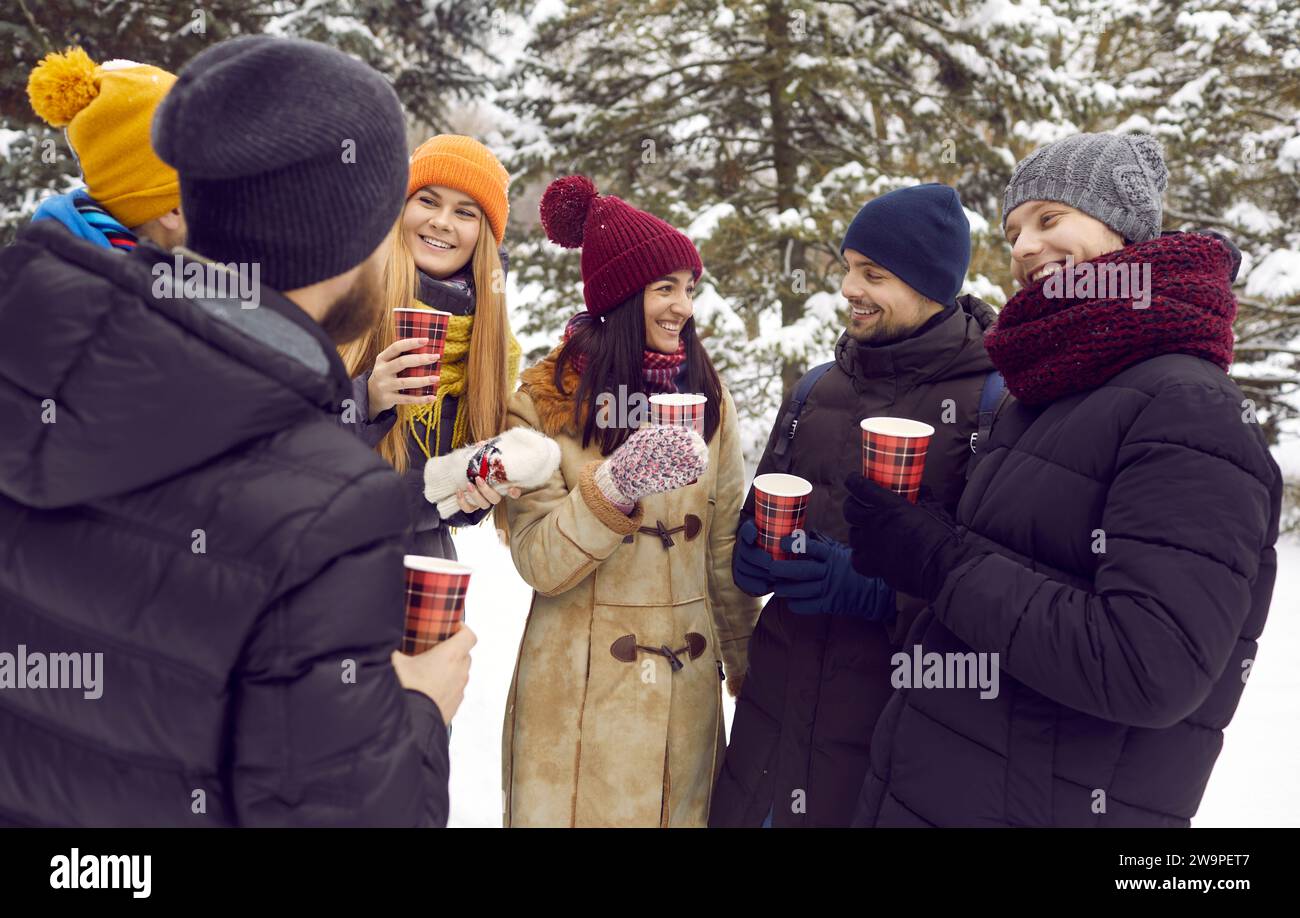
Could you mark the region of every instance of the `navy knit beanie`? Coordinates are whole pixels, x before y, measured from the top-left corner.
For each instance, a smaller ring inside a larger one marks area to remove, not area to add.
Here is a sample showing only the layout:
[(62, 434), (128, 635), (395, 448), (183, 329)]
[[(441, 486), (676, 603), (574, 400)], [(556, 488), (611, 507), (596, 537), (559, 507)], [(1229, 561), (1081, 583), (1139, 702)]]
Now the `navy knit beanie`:
[(224, 40), (196, 56), (179, 74), (177, 81), (156, 111), (152, 133), (154, 150), (179, 173), (182, 210), (188, 226), (188, 247), (217, 262), (258, 263), (262, 281), (275, 290), (293, 290), (342, 274), (364, 261), (378, 247), (402, 211), (409, 170), (403, 111), (394, 91), (377, 71), (337, 50), (312, 41), (258, 36)]
[(956, 190), (944, 184), (928, 183), (889, 192), (866, 203), (854, 218), (845, 235), (840, 252), (852, 249), (869, 258), (901, 279), (914, 290), (944, 306), (954, 303), (964, 281), (971, 257), (970, 227)]

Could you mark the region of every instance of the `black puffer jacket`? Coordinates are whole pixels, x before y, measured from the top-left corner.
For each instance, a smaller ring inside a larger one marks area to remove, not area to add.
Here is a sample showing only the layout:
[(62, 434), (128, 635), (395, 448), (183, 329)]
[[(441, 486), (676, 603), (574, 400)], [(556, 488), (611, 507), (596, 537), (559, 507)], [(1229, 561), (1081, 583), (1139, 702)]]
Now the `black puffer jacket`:
[(904, 646), (925, 653), (998, 653), (1000, 680), (996, 697), (981, 698), (978, 688), (900, 688), (889, 701), (872, 737), (871, 764), (854, 824), (865, 826), (1186, 826), (1196, 811), (1238, 701), (1267, 615), (1275, 576), (1281, 478), (1257, 424), (1244, 423), (1242, 392), (1216, 365), (1196, 357), (1171, 353), (1139, 362), (1098, 387), (1035, 408), (1012, 402), (1002, 413), (960, 503), (957, 518), (966, 543), (989, 549), (951, 571), (935, 604), (917, 619)]
[(388, 466), (333, 421), (350, 389), (342, 364), (321, 328), (284, 297), (265, 289), (255, 310), (226, 299), (183, 300), (155, 297), (151, 261), (172, 258), (146, 246), (129, 257), (76, 240), (56, 223), (37, 223), (0, 255), (0, 654), (103, 653), (95, 700), (79, 689), (0, 687), (0, 823), (55, 826), (442, 825), (447, 817), (447, 733), (436, 705), (423, 695), (402, 690), (389, 660), (402, 630), (401, 540), (410, 522), (402, 487)]

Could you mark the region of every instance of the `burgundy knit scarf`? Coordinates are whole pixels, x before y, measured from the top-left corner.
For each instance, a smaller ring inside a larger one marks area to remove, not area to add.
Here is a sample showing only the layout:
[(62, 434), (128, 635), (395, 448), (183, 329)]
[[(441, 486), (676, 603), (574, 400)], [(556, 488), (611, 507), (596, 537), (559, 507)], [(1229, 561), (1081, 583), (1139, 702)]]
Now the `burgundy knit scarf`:
[[(1231, 255), (1226, 245), (1211, 236), (1193, 233), (1173, 233), (1138, 243), (1074, 266), (1072, 278), (1045, 279), (1028, 285), (1011, 298), (983, 339), (994, 366), (1004, 375), (1009, 390), (1024, 403), (1040, 404), (1099, 386), (1128, 367), (1161, 354), (1182, 353), (1206, 359), (1227, 370), (1233, 355), (1232, 323), (1238, 306), (1231, 290)], [(1130, 297), (1115, 296), (1117, 269), (1101, 269), (1105, 265), (1120, 265), (1133, 281), (1145, 274), (1143, 265), (1149, 265), (1149, 306), (1135, 309), (1134, 286), (1129, 287)], [(1088, 295), (1084, 283), (1090, 273), (1094, 292), (1107, 295)]]
[[(643, 379), (649, 392), (675, 392), (674, 378), (686, 360), (685, 340), (680, 338), (677, 351), (672, 354), (666, 354), (647, 348), (643, 350)], [(573, 316), (566, 325), (562, 339), (567, 342), (577, 329), (595, 320), (589, 312), (580, 312)], [(586, 353), (575, 350), (571, 362), (579, 374), (584, 373), (589, 362)]]

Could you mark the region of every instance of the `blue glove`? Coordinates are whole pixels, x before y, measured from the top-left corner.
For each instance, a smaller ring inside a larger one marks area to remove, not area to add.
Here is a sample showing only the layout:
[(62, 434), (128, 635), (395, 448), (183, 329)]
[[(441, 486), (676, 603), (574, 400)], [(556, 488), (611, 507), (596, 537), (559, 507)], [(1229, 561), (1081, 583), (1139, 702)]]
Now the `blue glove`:
[[(831, 614), (873, 621), (884, 621), (892, 618), (896, 611), (894, 591), (882, 579), (866, 577), (853, 570), (851, 548), (811, 531), (804, 536), (803, 551), (790, 560), (770, 560), (771, 589), (777, 596), (785, 598), (790, 609), (800, 614)], [(787, 536), (781, 540), (782, 550), (794, 552), (794, 536)]]
[(772, 579), (770, 570), (773, 560), (766, 550), (756, 544), (757, 532), (756, 526), (752, 518), (746, 518), (738, 530), (733, 550), (733, 579), (737, 587), (751, 596), (762, 597), (772, 592)]

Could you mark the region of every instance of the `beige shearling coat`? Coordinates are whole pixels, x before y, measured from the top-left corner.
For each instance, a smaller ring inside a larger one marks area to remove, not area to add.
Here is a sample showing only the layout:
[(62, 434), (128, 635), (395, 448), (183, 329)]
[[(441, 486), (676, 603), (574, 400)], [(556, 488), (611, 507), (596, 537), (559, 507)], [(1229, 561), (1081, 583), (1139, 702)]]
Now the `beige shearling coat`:
[[(579, 377), (566, 368), (565, 396), (555, 390), (553, 353), (521, 375), (521, 387), (511, 399), (508, 427), (525, 425), (555, 438), (562, 448), (561, 466), (546, 485), (506, 503), (512, 557), (523, 579), (535, 590), (507, 703), (503, 735), (503, 803), (505, 826), (704, 827), (725, 746), (720, 677), (725, 666), (729, 691), (736, 695), (747, 668), (747, 647), (760, 603), (734, 587), (730, 557), (744, 491), (744, 469), (733, 400), (724, 392), (721, 425), (709, 445), (709, 467), (694, 485), (643, 499), (629, 518), (610, 503), (594, 484), (594, 471), (602, 458), (595, 442), (585, 449), (572, 423), (572, 399)], [(665, 529), (688, 528), (670, 535), (671, 548), (658, 533), (639, 531), (662, 521)], [(672, 650), (682, 665), (675, 672), (671, 659), (630, 645)], [(686, 648), (703, 640), (702, 651), (694, 659)]]

